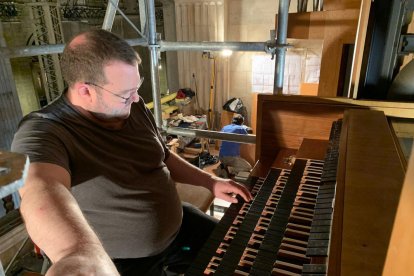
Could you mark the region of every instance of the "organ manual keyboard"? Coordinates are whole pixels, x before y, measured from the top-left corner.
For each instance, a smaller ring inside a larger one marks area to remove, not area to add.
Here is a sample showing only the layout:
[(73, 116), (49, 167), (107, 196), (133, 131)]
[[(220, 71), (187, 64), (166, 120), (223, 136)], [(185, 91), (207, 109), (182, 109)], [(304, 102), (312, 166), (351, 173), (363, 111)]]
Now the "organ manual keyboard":
[[(240, 198), (238, 203), (230, 206), (186, 275), (376, 275), (394, 273), (396, 265), (406, 276), (408, 271), (413, 271), (413, 265), (402, 252), (412, 255), (414, 243), (414, 226), (405, 222), (399, 195), (409, 194), (403, 187), (406, 165), (400, 149), (384, 115), (395, 112), (392, 105), (365, 102), (366, 106), (355, 104), (351, 101), (340, 101), (310, 97), (260, 95), (258, 99), (256, 158), (257, 162), (247, 183), (255, 200), (244, 203)], [(396, 229), (408, 237), (403, 243), (398, 238)], [(409, 205), (405, 210), (414, 211)], [(399, 106), (412, 107), (408, 104)]]

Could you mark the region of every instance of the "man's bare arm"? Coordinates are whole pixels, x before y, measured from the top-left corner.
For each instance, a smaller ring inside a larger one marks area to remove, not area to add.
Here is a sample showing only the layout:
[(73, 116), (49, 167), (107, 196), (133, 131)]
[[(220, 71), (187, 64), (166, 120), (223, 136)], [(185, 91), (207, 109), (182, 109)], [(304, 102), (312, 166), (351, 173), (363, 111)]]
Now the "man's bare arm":
[(21, 212), (25, 221), (28, 232), (32, 239), (48, 256), (54, 264), (49, 271), (47, 275), (117, 275), (116, 269), (96, 235), (86, 221), (76, 201), (70, 193), (70, 174), (63, 168), (54, 164), (42, 163), (31, 163), (24, 187), (19, 191), (22, 198), (21, 207)]
[(238, 194), (246, 201), (252, 200), (252, 197), (248, 189), (232, 180), (216, 177), (192, 165), (174, 153), (172, 151), (165, 162), (170, 172), (173, 179), (178, 182), (199, 186), (203, 186), (211, 191), (216, 197), (232, 202), (237, 202), (236, 198), (233, 197), (234, 194)]

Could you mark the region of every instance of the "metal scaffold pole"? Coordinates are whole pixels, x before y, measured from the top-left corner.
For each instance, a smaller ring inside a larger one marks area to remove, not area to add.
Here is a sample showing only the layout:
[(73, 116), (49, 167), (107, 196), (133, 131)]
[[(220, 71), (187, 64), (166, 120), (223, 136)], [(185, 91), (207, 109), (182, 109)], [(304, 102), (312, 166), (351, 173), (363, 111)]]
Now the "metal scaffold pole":
[(119, 1), (120, 0), (111, 0), (113, 1), (108, 1), (108, 5), (106, 11), (104, 19), (102, 26), (102, 29), (109, 31), (111, 31), (115, 17), (116, 13), (116, 9), (118, 5)]
[(161, 106), (159, 82), (158, 59), (158, 51), (159, 47), (157, 39), (156, 29), (155, 6), (154, 0), (148, 0), (147, 5), (148, 30), (148, 46), (150, 51), (151, 73), (152, 91), (154, 107), (154, 115), (157, 126), (160, 128), (162, 127), (162, 113)]
[(283, 88), (283, 83), (285, 60), (286, 53), (287, 33), (288, 16), (289, 4), (289, 0), (279, 0), (278, 22), (277, 26), (276, 55), (275, 70), (274, 87), (273, 94), (282, 94)]

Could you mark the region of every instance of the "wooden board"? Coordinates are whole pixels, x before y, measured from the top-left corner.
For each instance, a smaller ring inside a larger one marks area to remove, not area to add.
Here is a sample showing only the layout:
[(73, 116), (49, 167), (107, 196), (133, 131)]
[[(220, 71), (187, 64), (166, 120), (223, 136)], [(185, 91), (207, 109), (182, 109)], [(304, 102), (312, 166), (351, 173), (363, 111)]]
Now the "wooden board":
[(310, 159), (319, 160), (324, 160), (327, 150), (329, 142), (329, 139), (325, 140), (309, 139), (305, 138), (302, 143), (296, 155), (296, 158)]
[(364, 50), (366, 41), (366, 37), (369, 20), (369, 16), (371, 7), (371, 0), (362, 0), (361, 5), (356, 39), (352, 64), (353, 64), (351, 73), (349, 90), (348, 92), (348, 96), (354, 98), (358, 98), (358, 90), (360, 78), (363, 59)]
[(329, 138), (332, 122), (342, 118), (345, 109), (351, 107), (351, 105), (323, 99), (315, 97), (295, 96), (278, 96), (260, 95), (258, 101), (258, 106), (257, 135), (259, 138), (256, 142), (256, 159), (264, 158), (273, 160), (280, 149), (293, 149), (298, 150), (302, 142), (304, 137), (311, 139), (328, 140)]
[(300, 90), (300, 95), (315, 96), (319, 95), (318, 94), (318, 83), (302, 83), (301, 82), (299, 92)]
[(348, 110), (346, 114), (349, 126), (347, 134), (346, 159), (346, 166), (342, 238), (341, 267), (341, 275), (381, 275), (387, 252), (404, 177), (404, 170), (393, 140), (386, 118), (382, 112), (363, 110)]
[(354, 9), (359, 7), (361, 3), (361, 0), (326, 0), (324, 1), (323, 10), (337, 10), (350, 9)]
[(337, 169), (337, 175), (336, 180), (337, 182), (335, 196), (334, 211), (332, 221), (332, 227), (331, 231), (329, 255), (328, 266), (328, 275), (339, 275), (341, 270), (342, 238), (343, 219), (344, 199), (345, 188), (346, 166), (346, 160), (347, 144), (349, 124), (349, 116), (343, 117), (341, 133), (339, 143), (339, 153)]
[[(289, 13), (287, 36), (288, 38), (305, 39), (323, 39), (323, 45), (319, 84), (318, 89), (318, 96), (329, 97), (333, 97), (337, 96), (339, 76), (343, 49), (345, 44), (355, 44), (356, 34), (359, 16), (359, 6), (355, 9), (320, 11), (321, 12)], [(277, 15), (276, 20), (277, 23)]]
[(396, 275), (414, 275), (414, 264), (413, 260), (414, 252), (414, 222), (413, 218), (414, 210), (414, 147), (413, 149), (406, 174), (401, 194), (397, 213), (393, 228), (390, 244), (383, 272), (383, 275), (389, 276)]

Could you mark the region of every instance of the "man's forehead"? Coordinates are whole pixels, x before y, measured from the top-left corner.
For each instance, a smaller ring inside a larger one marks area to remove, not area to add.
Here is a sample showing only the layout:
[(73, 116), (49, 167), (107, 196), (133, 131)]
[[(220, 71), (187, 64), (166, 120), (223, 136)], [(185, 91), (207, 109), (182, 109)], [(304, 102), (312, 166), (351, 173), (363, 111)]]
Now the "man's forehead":
[(113, 60), (106, 63), (103, 68), (104, 71), (107, 76), (114, 75), (122, 75), (126, 73), (130, 73), (138, 76), (139, 74), (138, 65), (136, 64), (132, 65), (118, 60)]
[(104, 67), (104, 73), (106, 81), (106, 84), (115, 85), (120, 89), (122, 89), (117, 85), (121, 84), (127, 86), (121, 91), (126, 93), (137, 89), (138, 83), (140, 82), (141, 78), (137, 65), (135, 66), (125, 63), (121, 61), (114, 61), (107, 63)]

